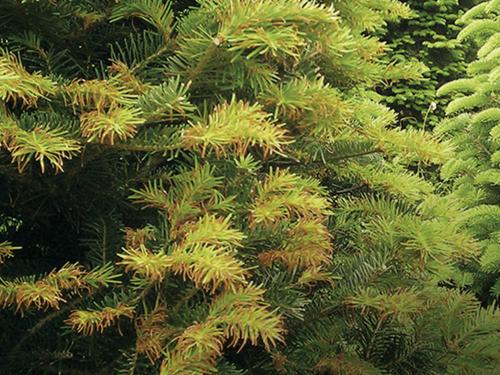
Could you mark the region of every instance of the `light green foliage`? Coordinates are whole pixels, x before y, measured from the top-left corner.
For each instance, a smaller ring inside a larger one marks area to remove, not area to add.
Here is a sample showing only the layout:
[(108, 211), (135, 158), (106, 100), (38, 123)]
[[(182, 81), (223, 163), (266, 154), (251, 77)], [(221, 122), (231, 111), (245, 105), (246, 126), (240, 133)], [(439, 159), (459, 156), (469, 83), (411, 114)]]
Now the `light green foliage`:
[(458, 37), (461, 42), (473, 40), (479, 47), (476, 60), (469, 65), (468, 76), (446, 84), (439, 89), (438, 93), (454, 96), (447, 108), (448, 116), (435, 130), (440, 134), (445, 134), (452, 142), (458, 154), (443, 166), (442, 177), (452, 181), (454, 188), (452, 195), (464, 203), (463, 227), (476, 237), (482, 249), (482, 254), (474, 270), (473, 290), (487, 300), (498, 297), (500, 267), (497, 261), (498, 245), (498, 233), (500, 229), (499, 193), (500, 175), (498, 153), (500, 145), (499, 140), (500, 107), (498, 98), (500, 90), (497, 72), (499, 60), (498, 50), (500, 43), (498, 26), (500, 22), (500, 9), (496, 1), (486, 1), (473, 8), (462, 17), (462, 21), (465, 25)]

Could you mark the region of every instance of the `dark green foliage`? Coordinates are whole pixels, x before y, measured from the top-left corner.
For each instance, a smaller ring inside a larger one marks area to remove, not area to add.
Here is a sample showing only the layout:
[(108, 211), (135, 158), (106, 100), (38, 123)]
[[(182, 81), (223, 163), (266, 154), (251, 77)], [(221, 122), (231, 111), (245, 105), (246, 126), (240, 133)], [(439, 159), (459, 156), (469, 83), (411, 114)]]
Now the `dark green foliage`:
[(477, 1), (473, 0), (405, 0), (404, 3), (410, 6), (413, 11), (412, 17), (399, 23), (390, 24), (384, 37), (390, 49), (390, 57), (396, 61), (414, 59), (426, 65), (427, 70), (424, 74), (424, 79), (416, 81), (401, 81), (385, 87), (381, 87), (379, 91), (384, 94), (384, 101), (400, 115), (399, 119), (401, 126), (423, 127), (432, 128), (444, 116), (447, 99), (436, 95), (436, 89), (443, 84), (451, 80), (459, 78), (464, 74), (467, 60), (471, 58), (470, 45), (457, 42), (455, 38), (460, 30), (460, 26), (455, 24), (458, 18)]

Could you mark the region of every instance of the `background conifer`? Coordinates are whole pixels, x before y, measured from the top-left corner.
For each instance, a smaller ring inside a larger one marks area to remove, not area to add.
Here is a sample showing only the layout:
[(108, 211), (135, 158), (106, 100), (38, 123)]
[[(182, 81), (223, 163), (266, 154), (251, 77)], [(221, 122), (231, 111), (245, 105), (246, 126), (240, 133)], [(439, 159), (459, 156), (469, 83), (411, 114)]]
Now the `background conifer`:
[(468, 43), (460, 43), (456, 39), (461, 27), (455, 23), (462, 14), (479, 1), (476, 0), (406, 0), (402, 2), (412, 8), (412, 14), (410, 18), (401, 22), (393, 22), (389, 24), (383, 37), (391, 51), (389, 61), (414, 60), (424, 64), (426, 68), (421, 80), (405, 80), (388, 85), (382, 85), (378, 91), (384, 94), (384, 101), (399, 114), (399, 125), (405, 126), (433, 128), (445, 114), (444, 109), (449, 98), (436, 95), (436, 90), (445, 83), (461, 77), (465, 73), (467, 61), (473, 58), (473, 45)]
[(500, 117), (499, 98), (499, 60), (500, 34), (499, 19), (500, 9), (498, 1), (486, 1), (473, 8), (462, 17), (461, 21), (464, 26), (457, 39), (462, 43), (472, 41), (478, 45), (477, 58), (468, 65), (466, 76), (444, 85), (438, 90), (441, 95), (453, 95), (453, 99), (446, 108), (448, 116), (436, 130), (440, 134), (446, 134), (452, 142), (457, 151), (457, 156), (446, 162), (441, 171), (443, 179), (453, 181), (453, 198), (462, 201), (464, 208), (462, 225), (477, 238), (481, 247), (481, 256), (473, 268), (467, 268), (469, 280), (474, 290), (486, 301), (497, 299), (500, 294), (500, 251), (499, 242), (500, 218), (498, 210), (499, 182), (499, 123)]

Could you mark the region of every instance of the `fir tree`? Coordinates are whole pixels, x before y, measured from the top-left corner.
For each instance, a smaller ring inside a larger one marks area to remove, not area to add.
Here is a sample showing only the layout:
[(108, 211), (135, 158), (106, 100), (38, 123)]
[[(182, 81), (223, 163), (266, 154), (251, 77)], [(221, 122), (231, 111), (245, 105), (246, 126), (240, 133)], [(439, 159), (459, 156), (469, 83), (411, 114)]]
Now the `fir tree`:
[(412, 17), (399, 23), (390, 23), (383, 38), (387, 43), (391, 51), (389, 56), (396, 61), (411, 59), (425, 64), (425, 70), (423, 79), (410, 81), (406, 80), (390, 85), (381, 86), (378, 91), (384, 94), (384, 101), (400, 115), (399, 121), (401, 126), (410, 126), (420, 128), (433, 128), (444, 115), (444, 107), (449, 98), (436, 96), (436, 91), (438, 87), (449, 81), (460, 78), (465, 73), (466, 62), (473, 55), (471, 45), (467, 43), (460, 43), (455, 39), (461, 27), (455, 24), (458, 18), (478, 1), (474, 0), (430, 0), (426, 1), (412, 0), (405, 0), (404, 3), (412, 8)]
[(494, 373), (498, 368), (498, 311), (493, 307), (481, 309), (473, 295), (439, 287), (457, 274), (456, 263), (469, 260), (478, 252), (475, 242), (462, 231), (454, 209), (433, 193), (435, 188), (418, 174), (420, 165), (444, 163), (450, 156), (450, 146), (436, 137), (420, 131), (394, 129), (395, 114), (376, 101), (375, 84), (420, 74), (406, 65), (383, 65), (384, 44), (369, 34), (389, 20), (408, 16), (409, 8), (396, 1), (202, 0), (196, 2), (149, 0), (103, 1), (7, 1), (1, 2), (0, 116), (2, 215), (17, 224), (8, 228), (0, 246), (1, 372), (11, 374), (277, 374), (341, 373), (345, 374)]
[(453, 94), (454, 98), (448, 105), (446, 109), (448, 116), (438, 127), (437, 132), (449, 135), (458, 154), (443, 166), (441, 174), (444, 179), (453, 181), (453, 196), (462, 201), (465, 209), (461, 224), (478, 239), (482, 250), (480, 258), (474, 268), (468, 269), (473, 289), (477, 293), (486, 301), (500, 296), (500, 228), (499, 193), (500, 129), (498, 125), (500, 120), (499, 91), (500, 5), (499, 1), (487, 1), (478, 5), (465, 14), (461, 20), (465, 26), (458, 36), (458, 40), (462, 43), (472, 40), (478, 44), (477, 59), (468, 65), (467, 76), (442, 86), (438, 92), (443, 95)]

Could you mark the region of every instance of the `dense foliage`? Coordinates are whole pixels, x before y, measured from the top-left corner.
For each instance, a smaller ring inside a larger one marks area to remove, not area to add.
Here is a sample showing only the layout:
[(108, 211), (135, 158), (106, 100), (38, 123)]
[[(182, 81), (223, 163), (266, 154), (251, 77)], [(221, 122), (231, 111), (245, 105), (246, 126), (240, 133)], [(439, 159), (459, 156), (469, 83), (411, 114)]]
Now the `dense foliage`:
[(443, 85), (438, 92), (442, 95), (454, 94), (454, 98), (448, 105), (447, 110), (448, 118), (435, 130), (440, 134), (448, 135), (457, 151), (457, 155), (443, 166), (441, 174), (444, 179), (453, 181), (454, 189), (452, 198), (464, 204), (463, 226), (478, 239), (482, 250), (480, 260), (471, 268), (467, 268), (469, 281), (475, 291), (486, 301), (500, 297), (500, 176), (500, 109), (499, 100), (500, 86), (500, 1), (488, 1), (480, 4), (473, 8), (462, 17), (461, 22), (467, 24), (458, 36), (459, 43), (474, 41), (479, 47), (476, 60), (468, 65), (467, 76)]
[(460, 78), (464, 74), (466, 67), (466, 61), (469, 57), (471, 45), (457, 42), (456, 38), (461, 26), (456, 24), (458, 18), (477, 1), (471, 0), (405, 0), (404, 3), (409, 5), (413, 12), (410, 18), (401, 22), (389, 24), (385, 33), (384, 38), (391, 50), (390, 57), (396, 61), (405, 60), (415, 60), (424, 64), (426, 69), (421, 80), (405, 80), (389, 85), (381, 86), (379, 91), (385, 95), (384, 101), (399, 114), (400, 125), (407, 126), (433, 128), (444, 115), (447, 98), (436, 96), (436, 89), (448, 81)]
[(418, 63), (385, 64), (384, 45), (374, 36), (387, 22), (411, 16), (409, 8), (395, 0), (339, 0), (316, 2), (305, 0), (209, 0), (187, 1), (140, 0), (32, 1), (7, 0), (0, 3), (0, 236), (0, 373), (13, 374), (392, 374), (496, 374), (499, 369), (500, 312), (493, 305), (483, 308), (472, 293), (455, 288), (481, 249), (463, 225), (460, 201), (437, 195), (435, 187), (420, 175), (423, 167), (444, 164), (454, 155), (449, 143), (426, 131), (395, 128), (396, 114), (378, 101), (374, 88), (382, 83), (421, 76)]

